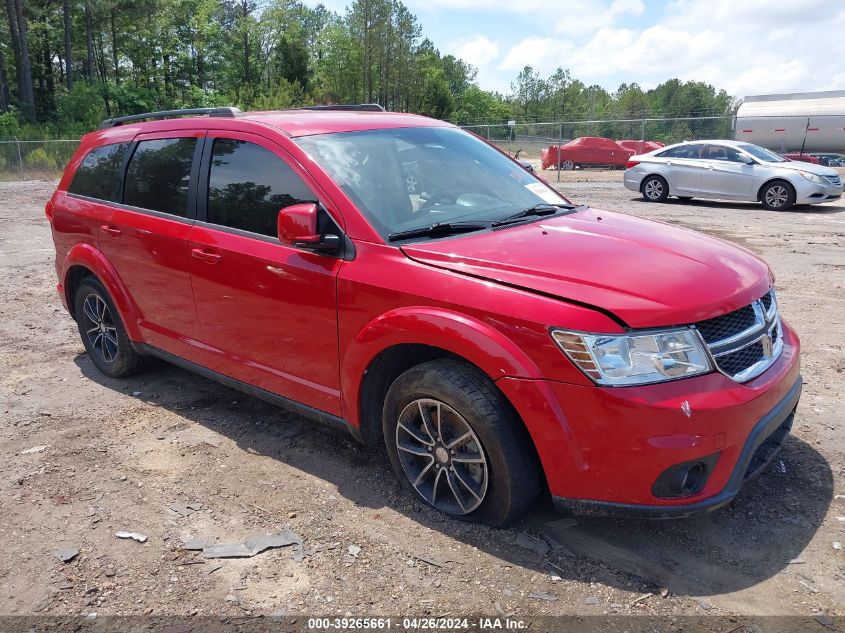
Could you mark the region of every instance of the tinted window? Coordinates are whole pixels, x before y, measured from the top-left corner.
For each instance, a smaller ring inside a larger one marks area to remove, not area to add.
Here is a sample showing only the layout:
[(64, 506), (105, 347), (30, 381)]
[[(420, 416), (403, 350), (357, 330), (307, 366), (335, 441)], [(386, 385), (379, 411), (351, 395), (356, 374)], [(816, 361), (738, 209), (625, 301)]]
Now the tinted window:
[(316, 202), (316, 197), (288, 165), (270, 151), (250, 142), (227, 139), (215, 139), (213, 147), (209, 184), (207, 222), (275, 237), (278, 212), (283, 207), (302, 202)]
[(708, 145), (706, 155), (701, 157), (711, 160), (717, 160), (733, 162), (742, 162), (740, 159), (740, 153), (734, 148), (729, 146), (713, 145)]
[(193, 157), (197, 142), (197, 138), (179, 138), (142, 141), (138, 144), (127, 169), (124, 196), (125, 204), (158, 211), (185, 217), (187, 213), (188, 188)]
[(75, 173), (68, 190), (71, 193), (114, 202), (119, 172), (130, 143), (106, 145), (92, 149), (85, 157)]
[(683, 145), (669, 149), (659, 154), (659, 156), (669, 158), (685, 158), (696, 159), (700, 158), (703, 148), (706, 146), (702, 144), (692, 144), (688, 145)]

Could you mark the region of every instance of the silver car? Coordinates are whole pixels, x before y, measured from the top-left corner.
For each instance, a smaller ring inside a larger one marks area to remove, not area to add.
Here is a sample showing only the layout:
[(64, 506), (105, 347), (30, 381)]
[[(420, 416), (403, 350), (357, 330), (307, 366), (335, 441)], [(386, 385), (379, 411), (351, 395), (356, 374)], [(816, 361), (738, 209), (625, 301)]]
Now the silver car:
[(842, 178), (834, 169), (819, 165), (788, 160), (764, 148), (746, 142), (722, 140), (706, 140), (680, 143), (630, 158), (624, 176), (625, 187), (641, 193), (647, 202), (663, 202), (671, 195), (682, 199), (699, 198), (745, 201), (759, 201), (766, 209), (784, 211), (796, 204), (816, 204), (840, 198), (843, 192)]

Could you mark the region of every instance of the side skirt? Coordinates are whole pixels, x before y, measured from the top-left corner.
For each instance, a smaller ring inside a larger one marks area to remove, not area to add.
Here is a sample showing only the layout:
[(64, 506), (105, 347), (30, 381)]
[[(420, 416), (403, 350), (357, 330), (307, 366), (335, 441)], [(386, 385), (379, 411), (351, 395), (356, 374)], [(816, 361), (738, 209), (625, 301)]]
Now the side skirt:
[(133, 346), (139, 353), (159, 358), (169, 363), (217, 382), (224, 385), (275, 405), (314, 421), (350, 433), (356, 440), (361, 441), (360, 433), (343, 418), (327, 413), (242, 381), (230, 377), (150, 345), (143, 343), (133, 342)]

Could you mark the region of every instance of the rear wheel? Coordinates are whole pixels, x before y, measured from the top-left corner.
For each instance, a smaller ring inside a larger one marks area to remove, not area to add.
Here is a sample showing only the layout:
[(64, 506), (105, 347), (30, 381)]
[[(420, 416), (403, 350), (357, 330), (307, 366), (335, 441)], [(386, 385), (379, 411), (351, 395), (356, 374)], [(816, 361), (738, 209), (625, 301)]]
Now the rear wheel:
[(566, 171), (573, 170), (575, 169), (575, 165), (573, 161), (569, 160), (564, 160), (566, 161), (562, 161), (560, 165), (561, 169)]
[(642, 181), (641, 190), (643, 197), (647, 202), (663, 202), (668, 198), (669, 192), (669, 187), (667, 182), (662, 176), (652, 175), (647, 177)]
[(785, 181), (774, 181), (765, 185), (760, 194), (760, 200), (764, 208), (775, 211), (783, 211), (788, 210), (794, 206), (796, 197), (795, 191), (791, 184)]
[(94, 277), (87, 277), (80, 284), (75, 296), (75, 313), (79, 331), (88, 356), (100, 371), (110, 377), (124, 377), (135, 373), (143, 367), (144, 359), (133, 348), (113, 302), (103, 285)]
[(508, 404), (488, 378), (472, 366), (450, 360), (435, 360), (413, 367), (397, 378), (388, 391), (383, 412), (383, 428), (387, 450), (393, 467), (403, 485), (429, 505), (456, 518), (480, 521), (497, 526), (506, 526), (518, 518), (531, 504), (539, 492), (541, 481), (530, 439)]

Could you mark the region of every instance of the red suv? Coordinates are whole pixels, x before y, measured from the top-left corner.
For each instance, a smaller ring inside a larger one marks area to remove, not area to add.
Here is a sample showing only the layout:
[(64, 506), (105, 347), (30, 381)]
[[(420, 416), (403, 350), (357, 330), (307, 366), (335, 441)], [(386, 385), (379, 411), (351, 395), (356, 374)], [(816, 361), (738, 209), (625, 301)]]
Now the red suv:
[(574, 511), (670, 517), (717, 508), (734, 498), (743, 483), (763, 469), (789, 432), (801, 388), (798, 336), (780, 319), (769, 267), (745, 249), (688, 230), (572, 204), (507, 156), (473, 135), (441, 121), (361, 106), (255, 113), (226, 109), (156, 113), (111, 120), (84, 139), (47, 207), (57, 254), (58, 289), (93, 363), (109, 377), (128, 376), (154, 356), (344, 429), (371, 446), (384, 445), (399, 479), (426, 503), (449, 514), (506, 526), (547, 490), (559, 507)]

